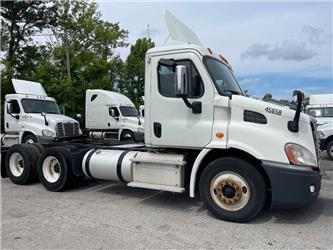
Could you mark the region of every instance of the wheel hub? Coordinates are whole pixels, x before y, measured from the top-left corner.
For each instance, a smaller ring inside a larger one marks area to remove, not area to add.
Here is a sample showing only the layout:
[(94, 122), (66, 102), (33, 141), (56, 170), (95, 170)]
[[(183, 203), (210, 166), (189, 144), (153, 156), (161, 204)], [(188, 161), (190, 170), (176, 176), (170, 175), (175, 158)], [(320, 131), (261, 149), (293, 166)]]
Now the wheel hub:
[(10, 156), (9, 163), (9, 167), (12, 174), (16, 177), (17, 177), (21, 176), (24, 170), (24, 165), (23, 158), (21, 154), (17, 152), (15, 152)]
[(45, 158), (43, 163), (42, 168), (43, 175), (48, 182), (52, 183), (57, 182), (61, 175), (61, 170), (60, 165), (58, 159), (52, 156), (49, 156)]
[(211, 194), (213, 199), (218, 205), (224, 209), (231, 211), (239, 210), (246, 205), (249, 199), (249, 188), (246, 182), (241, 176), (236, 173), (224, 172), (219, 174), (212, 179), (211, 186)]

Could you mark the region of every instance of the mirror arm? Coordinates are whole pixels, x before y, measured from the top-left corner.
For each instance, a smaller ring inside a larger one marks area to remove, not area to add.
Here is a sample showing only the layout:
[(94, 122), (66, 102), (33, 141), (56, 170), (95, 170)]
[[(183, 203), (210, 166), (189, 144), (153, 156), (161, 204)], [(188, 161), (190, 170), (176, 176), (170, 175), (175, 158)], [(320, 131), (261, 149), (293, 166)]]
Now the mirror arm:
[(185, 104), (188, 108), (192, 109), (192, 105), (189, 101), (184, 95), (182, 98)]
[(300, 114), (302, 110), (302, 94), (299, 90), (297, 93), (297, 105), (295, 115), (293, 121), (289, 121), (288, 124), (288, 130), (295, 133), (299, 131), (299, 124)]

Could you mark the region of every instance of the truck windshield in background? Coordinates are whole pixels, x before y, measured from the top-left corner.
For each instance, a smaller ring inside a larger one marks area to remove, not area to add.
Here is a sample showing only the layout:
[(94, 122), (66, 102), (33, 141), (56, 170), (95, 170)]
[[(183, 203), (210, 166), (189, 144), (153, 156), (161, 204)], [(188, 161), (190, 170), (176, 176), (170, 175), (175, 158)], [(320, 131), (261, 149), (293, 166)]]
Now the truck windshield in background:
[(218, 60), (214, 58), (207, 56), (204, 59), (204, 63), (220, 95), (228, 95), (233, 94), (244, 95), (236, 80), (234, 76), (230, 71), (230, 70), (225, 64)]
[(324, 108), (309, 108), (307, 111), (308, 114), (314, 117), (333, 117), (333, 107), (326, 107)]
[(138, 117), (138, 112), (136, 108), (135, 107), (125, 106), (120, 106), (119, 109), (120, 107), (121, 114), (125, 117)]
[(56, 114), (60, 114), (59, 108), (58, 107), (55, 101), (44, 100), (32, 99), (22, 99), (21, 102), (26, 113), (41, 113)]

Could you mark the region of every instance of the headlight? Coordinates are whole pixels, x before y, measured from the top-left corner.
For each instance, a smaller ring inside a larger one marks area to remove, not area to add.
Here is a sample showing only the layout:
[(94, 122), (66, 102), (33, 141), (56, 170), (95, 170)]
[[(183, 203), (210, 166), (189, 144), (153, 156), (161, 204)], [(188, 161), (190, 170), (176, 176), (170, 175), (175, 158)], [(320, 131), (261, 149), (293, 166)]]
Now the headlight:
[(144, 133), (144, 129), (141, 127), (139, 127), (138, 130), (139, 133)]
[(323, 132), (319, 131), (317, 131), (319, 139), (320, 138), (325, 138), (325, 134)]
[(309, 150), (302, 146), (297, 144), (289, 143), (285, 145), (285, 151), (290, 162), (294, 165), (299, 165), (316, 166), (316, 162), (315, 158), (311, 152)]
[(52, 131), (47, 129), (43, 129), (42, 132), (43, 136), (54, 137), (55, 136), (55, 132)]

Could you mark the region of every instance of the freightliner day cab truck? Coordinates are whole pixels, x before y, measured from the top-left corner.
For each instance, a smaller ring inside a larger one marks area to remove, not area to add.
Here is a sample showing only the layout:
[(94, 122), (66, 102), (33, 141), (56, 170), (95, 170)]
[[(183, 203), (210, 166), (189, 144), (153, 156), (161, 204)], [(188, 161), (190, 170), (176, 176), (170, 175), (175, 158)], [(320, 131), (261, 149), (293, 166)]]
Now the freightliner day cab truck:
[(320, 141), (320, 146), (321, 150), (326, 150), (328, 155), (331, 160), (333, 160), (333, 93), (329, 94), (310, 95), (309, 104), (306, 108), (308, 114), (312, 116), (317, 120), (318, 126), (317, 128)]
[(147, 52), (145, 62), (145, 127), (144, 144), (99, 145), (86, 142), (74, 141), (44, 145), (30, 144), (13, 146), (3, 152), (2, 175), (7, 175), (14, 183), (24, 184), (35, 179), (37, 175), (44, 187), (51, 191), (61, 191), (84, 176), (98, 179), (120, 181), (131, 187), (152, 189), (180, 193), (187, 191), (191, 198), (199, 196), (213, 214), (219, 219), (237, 222), (246, 222), (256, 217), (265, 206), (282, 209), (298, 208), (310, 205), (317, 199), (321, 185), (321, 171), (315, 120), (301, 111), (302, 103), (302, 93), (295, 90), (296, 110), (247, 97), (243, 94), (230, 67), (224, 59), (201, 46), (195, 34), (167, 11), (166, 20), (172, 40), (185, 40), (188, 44), (153, 48)]
[(105, 90), (94, 89), (92, 90), (88, 89), (86, 92), (85, 119), (86, 129), (91, 137), (95, 139), (105, 139), (126, 140), (143, 141), (144, 128), (143, 125), (144, 119), (140, 117), (138, 111), (132, 101), (127, 97), (119, 93)]
[(5, 133), (1, 138), (1, 145), (12, 145), (18, 143), (33, 143), (37, 142), (44, 143), (51, 141), (57, 138), (78, 136), (81, 133), (79, 123), (73, 119), (60, 113), (60, 111), (54, 98), (48, 96), (40, 83), (16, 79), (11, 79), (16, 93), (14, 94), (8, 94), (5, 96), (4, 111), (4, 125)]

